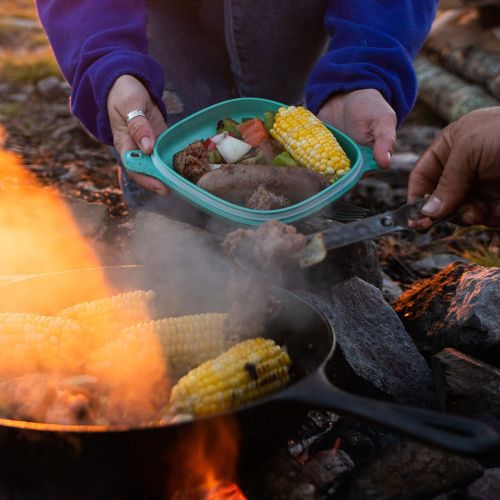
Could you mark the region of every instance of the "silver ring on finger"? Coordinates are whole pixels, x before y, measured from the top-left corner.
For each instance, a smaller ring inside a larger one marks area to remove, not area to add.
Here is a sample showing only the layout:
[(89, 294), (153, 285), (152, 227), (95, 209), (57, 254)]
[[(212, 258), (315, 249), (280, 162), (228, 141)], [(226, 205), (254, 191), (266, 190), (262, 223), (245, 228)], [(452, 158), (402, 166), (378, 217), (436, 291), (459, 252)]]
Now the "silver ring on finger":
[(146, 117), (146, 115), (144, 111), (136, 109), (137, 110), (133, 110), (126, 115), (127, 123), (128, 123), (135, 118), (140, 116), (145, 117)]

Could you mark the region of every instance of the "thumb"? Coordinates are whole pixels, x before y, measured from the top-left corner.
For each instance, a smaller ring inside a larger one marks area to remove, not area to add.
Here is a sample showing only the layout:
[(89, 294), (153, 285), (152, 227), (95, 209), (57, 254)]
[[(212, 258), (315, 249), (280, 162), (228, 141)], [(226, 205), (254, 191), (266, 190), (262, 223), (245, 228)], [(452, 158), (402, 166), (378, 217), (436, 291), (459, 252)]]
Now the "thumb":
[(422, 209), (422, 213), (432, 218), (438, 218), (447, 217), (462, 206), (469, 190), (471, 179), (471, 175), (470, 171), (464, 164), (464, 158), (458, 156), (458, 154), (452, 150), (440, 177), (436, 188)]

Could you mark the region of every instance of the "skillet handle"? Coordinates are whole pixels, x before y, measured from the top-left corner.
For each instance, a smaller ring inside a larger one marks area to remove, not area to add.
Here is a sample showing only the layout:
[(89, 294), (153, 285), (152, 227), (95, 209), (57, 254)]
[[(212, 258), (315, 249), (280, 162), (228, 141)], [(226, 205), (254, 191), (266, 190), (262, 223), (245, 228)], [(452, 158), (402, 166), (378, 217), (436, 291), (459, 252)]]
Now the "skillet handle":
[(466, 455), (477, 455), (486, 454), (500, 448), (500, 435), (488, 425), (474, 420), (428, 410), (375, 400), (349, 394), (331, 385), (322, 371), (318, 371), (301, 381), (291, 389), (289, 397), (304, 403), (350, 414), (437, 446), (448, 450)]

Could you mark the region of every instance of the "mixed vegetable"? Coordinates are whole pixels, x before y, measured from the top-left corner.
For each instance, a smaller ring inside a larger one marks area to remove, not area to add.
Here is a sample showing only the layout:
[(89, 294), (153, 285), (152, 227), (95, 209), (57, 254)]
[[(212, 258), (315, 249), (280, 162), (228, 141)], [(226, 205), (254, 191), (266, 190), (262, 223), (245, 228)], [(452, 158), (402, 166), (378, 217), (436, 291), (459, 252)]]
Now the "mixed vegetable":
[[(239, 189), (247, 192), (249, 184), (253, 192), (237, 202), (248, 205), (248, 200), (257, 198), (251, 195), (258, 189), (260, 193), (269, 191), (269, 186), (261, 182), (255, 186), (251, 179), (272, 178), (275, 187), (278, 183), (275, 176), (285, 177), (294, 171), (294, 179), (298, 175), (304, 177), (304, 183), (309, 183), (315, 175), (320, 176), (324, 182), (315, 181), (320, 191), (350, 171), (350, 161), (332, 133), (314, 114), (302, 107), (281, 107), (277, 112), (265, 112), (262, 117), (245, 117), (239, 122), (229, 117), (222, 118), (216, 125), (215, 134), (207, 139), (194, 142), (174, 156), (174, 169), (187, 179), (212, 192), (220, 196), (220, 180), (228, 184), (231, 201), (238, 197), (233, 191)], [(270, 196), (265, 195), (265, 206), (260, 206), (261, 195), (257, 196), (259, 203), (249, 208), (264, 209), (282, 208), (305, 198), (300, 193), (287, 191), (283, 192), (272, 191)], [(215, 176), (217, 180), (217, 194), (210, 190), (210, 185)], [(247, 179), (245, 187), (239, 183), (243, 178)], [(260, 171), (247, 167), (253, 166), (260, 166)], [(285, 167), (281, 170), (275, 171), (271, 167)], [(215, 170), (220, 170), (216, 176), (209, 174)], [(209, 175), (209, 182), (202, 177)], [(295, 190), (300, 184), (293, 183)], [(266, 169), (270, 175), (263, 175)]]

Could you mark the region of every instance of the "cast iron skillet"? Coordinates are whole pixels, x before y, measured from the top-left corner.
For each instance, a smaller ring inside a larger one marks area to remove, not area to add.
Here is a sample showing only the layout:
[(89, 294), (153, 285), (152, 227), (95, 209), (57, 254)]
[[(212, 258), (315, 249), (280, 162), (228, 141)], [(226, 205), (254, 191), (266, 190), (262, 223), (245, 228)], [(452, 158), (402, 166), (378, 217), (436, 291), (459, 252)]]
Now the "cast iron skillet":
[[(500, 447), (500, 435), (483, 423), (450, 415), (359, 397), (342, 391), (331, 384), (325, 374), (325, 367), (334, 354), (336, 343), (333, 328), (321, 314), (309, 304), (292, 293), (276, 288), (275, 293), (282, 306), (269, 323), (267, 336), (286, 346), (293, 361), (293, 383), (282, 391), (233, 412), (241, 421), (249, 420), (254, 431), (258, 421), (254, 416), (264, 417), (266, 426), (275, 425), (292, 419), (295, 411), (299, 415), (301, 406), (318, 406), (353, 415), (448, 450), (473, 455), (488, 453)], [(160, 315), (179, 314), (222, 310), (226, 307), (223, 294), (214, 293), (212, 281), (209, 291), (199, 268), (184, 269), (182, 282), (173, 278), (174, 274), (166, 269), (133, 266), (106, 269), (106, 274), (116, 287), (121, 290), (140, 288), (154, 289), (157, 293), (156, 307)], [(59, 297), (72, 296), (66, 289), (74, 288), (74, 283), (78, 282), (79, 300), (96, 299), (95, 278), (103, 270), (87, 269), (40, 276), (0, 286), (0, 311), (13, 309), (19, 298), (29, 296), (31, 301), (22, 310), (47, 313), (53, 307), (46, 286), (56, 290)], [(67, 426), (0, 419), (0, 427), (38, 433), (74, 433), (85, 440), (85, 435), (147, 433), (162, 433), (168, 441), (168, 432), (176, 434), (194, 422), (182, 422), (167, 425), (151, 424), (132, 428), (126, 425), (112, 426)]]

